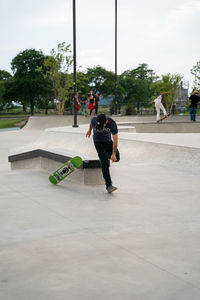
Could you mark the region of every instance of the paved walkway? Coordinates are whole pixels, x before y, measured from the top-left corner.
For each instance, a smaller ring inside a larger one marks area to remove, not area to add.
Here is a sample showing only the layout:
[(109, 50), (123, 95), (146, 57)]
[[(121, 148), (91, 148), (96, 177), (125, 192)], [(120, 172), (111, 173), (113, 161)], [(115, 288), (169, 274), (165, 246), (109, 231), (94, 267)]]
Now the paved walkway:
[[(199, 261), (200, 238), (199, 240), (200, 224), (199, 214), (200, 208), (199, 196), (200, 168), (198, 157), (199, 149), (198, 135), (181, 136), (184, 148), (169, 146), (166, 152), (160, 143), (175, 144), (178, 140), (177, 135), (133, 134), (122, 134), (120, 141), (121, 153), (121, 162), (111, 166), (113, 181), (119, 188), (115, 193), (108, 195), (103, 186), (87, 186), (70, 183), (66, 180), (58, 186), (52, 186), (48, 181), (48, 174), (35, 171), (11, 171), (6, 158), (13, 147), (18, 147), (37, 140), (40, 132), (33, 129), (0, 133), (0, 180), (1, 184), (0, 203), (0, 300), (64, 300), (68, 299), (73, 300), (112, 300), (200, 300), (200, 277)], [(175, 158), (174, 166), (169, 162)], [(177, 160), (179, 152), (182, 159)], [(193, 149), (185, 150), (192, 145)]]

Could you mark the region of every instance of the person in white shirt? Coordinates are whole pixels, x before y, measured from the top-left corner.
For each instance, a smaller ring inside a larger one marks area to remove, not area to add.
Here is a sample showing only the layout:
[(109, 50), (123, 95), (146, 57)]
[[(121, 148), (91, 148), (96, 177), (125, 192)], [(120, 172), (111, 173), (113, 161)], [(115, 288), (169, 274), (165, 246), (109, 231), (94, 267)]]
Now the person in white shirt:
[(168, 115), (162, 103), (163, 96), (166, 95), (170, 94), (170, 92), (166, 92), (160, 95), (153, 101), (155, 104), (156, 111), (157, 113), (156, 118), (157, 122), (159, 122), (161, 118), (160, 115), (160, 110), (162, 110), (165, 117), (168, 117)]

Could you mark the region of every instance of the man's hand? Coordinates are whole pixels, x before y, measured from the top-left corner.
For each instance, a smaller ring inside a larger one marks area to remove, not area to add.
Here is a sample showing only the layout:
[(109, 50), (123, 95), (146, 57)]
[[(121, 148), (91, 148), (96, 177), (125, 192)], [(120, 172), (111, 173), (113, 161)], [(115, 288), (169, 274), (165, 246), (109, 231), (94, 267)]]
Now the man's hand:
[(90, 123), (89, 128), (88, 132), (87, 130), (86, 137), (88, 137), (88, 139), (91, 135), (92, 129), (92, 125)]
[(85, 136), (89, 138), (91, 135), (91, 130), (88, 130), (86, 134), (87, 135)]
[(116, 162), (117, 160), (115, 152), (114, 154), (113, 152), (110, 158), (110, 159), (112, 162)]
[(116, 162), (117, 160), (116, 156), (118, 141), (118, 134), (114, 134), (116, 135), (113, 135), (113, 149), (112, 154), (110, 159), (112, 162)]
[(116, 156), (118, 141), (118, 134), (114, 134), (116, 135), (113, 135), (113, 151), (111, 156), (110, 159), (112, 162), (116, 162), (117, 160)]

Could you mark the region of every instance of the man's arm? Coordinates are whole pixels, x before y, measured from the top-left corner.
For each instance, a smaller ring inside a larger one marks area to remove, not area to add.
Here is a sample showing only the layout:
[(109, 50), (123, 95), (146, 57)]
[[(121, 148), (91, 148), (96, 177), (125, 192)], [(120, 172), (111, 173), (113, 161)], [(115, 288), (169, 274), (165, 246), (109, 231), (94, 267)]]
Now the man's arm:
[(89, 138), (91, 135), (92, 130), (92, 126), (90, 122), (89, 129), (86, 134), (86, 138), (87, 136)]
[(112, 153), (111, 158), (110, 158), (112, 162), (114, 162), (118, 159), (116, 159), (116, 155), (118, 144), (118, 134), (114, 134), (116, 135), (113, 135), (113, 149)]
[(172, 92), (168, 91), (166, 92), (165, 92), (161, 94), (162, 96), (167, 95), (168, 95)]
[(159, 95), (159, 96), (149, 102), (149, 104), (153, 104), (154, 103), (155, 105), (155, 100), (160, 100), (161, 102), (162, 98), (162, 95)]

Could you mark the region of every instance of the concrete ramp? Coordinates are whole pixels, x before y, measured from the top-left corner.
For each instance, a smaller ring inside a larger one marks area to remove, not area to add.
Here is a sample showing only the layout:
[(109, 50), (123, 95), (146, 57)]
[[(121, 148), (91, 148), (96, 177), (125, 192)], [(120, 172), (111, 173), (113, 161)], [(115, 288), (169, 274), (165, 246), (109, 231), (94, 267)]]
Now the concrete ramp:
[[(198, 115), (197, 117), (197, 122), (190, 122), (189, 116), (171, 116), (159, 124), (156, 124), (156, 120), (155, 116), (111, 116), (119, 125), (119, 131), (133, 132), (142, 133), (200, 133), (200, 120)], [(74, 123), (74, 117), (67, 115), (61, 116), (57, 115), (55, 116), (34, 116), (30, 117), (26, 125), (22, 130), (39, 130), (41, 131), (48, 128), (54, 128), (66, 126), (72, 126)], [(78, 115), (77, 118), (77, 122), (79, 125), (84, 124), (89, 124), (91, 117), (87, 117)]]
[(15, 154), (17, 153), (29, 151), (37, 149), (51, 149), (51, 152), (54, 148), (57, 152), (59, 149), (59, 153), (68, 151), (76, 153), (76, 156), (79, 152), (80, 156), (82, 154), (89, 156), (92, 159), (97, 159), (97, 155), (94, 146), (92, 137), (86, 139), (86, 131), (88, 127), (87, 125), (83, 125), (78, 129), (69, 126), (65, 127), (55, 128), (50, 128), (46, 129), (41, 133), (39, 135), (38, 139), (34, 142), (26, 145), (22, 147), (19, 147), (12, 149), (11, 154)]
[[(22, 130), (43, 130), (47, 128), (53, 128), (66, 126), (71, 125), (71, 127), (74, 123), (74, 118), (73, 116), (65, 115), (67, 116), (63, 115), (59, 116), (60, 115), (56, 115), (52, 116), (33, 116), (29, 117), (29, 119), (26, 125)], [(78, 124), (88, 124), (90, 121), (90, 117), (78, 116), (77, 117)]]
[(119, 147), (121, 155), (122, 160), (130, 161), (130, 164), (160, 165), (164, 168), (169, 166), (173, 169), (189, 171), (189, 170), (198, 171), (199, 173), (200, 167), (200, 149), (198, 148), (186, 147), (177, 145), (173, 145), (157, 143), (123, 139), (123, 138), (119, 140)]
[[(143, 140), (135, 140), (140, 138), (140, 134), (132, 133), (119, 132), (119, 148), (122, 161), (133, 163), (160, 164), (159, 165), (175, 167), (179, 169), (188, 169), (192, 168), (195, 170), (200, 170), (200, 147), (187, 147), (186, 144), (189, 135), (175, 135), (165, 134), (161, 135), (157, 134), (142, 135)], [(66, 155), (70, 152), (89, 160), (99, 160), (93, 143), (92, 135), (90, 138), (86, 138), (86, 132), (88, 128), (88, 125), (81, 125), (78, 129), (70, 126), (55, 128), (48, 128), (41, 133), (36, 141), (25, 146), (13, 149), (11, 155), (16, 154), (37, 149), (42, 149), (61, 154)], [(195, 141), (199, 136), (197, 133), (190, 136)], [(170, 137), (173, 142), (170, 146)], [(178, 141), (174, 144), (174, 139)], [(168, 143), (164, 142), (165, 139)]]
[[(90, 138), (86, 138), (86, 133), (89, 127), (88, 124), (83, 124), (76, 128), (71, 126), (67, 126), (54, 128), (48, 128), (39, 133), (38, 139), (34, 142), (27, 145), (23, 147), (19, 147), (12, 150), (13, 153), (20, 152), (28, 151), (36, 149), (60, 149), (67, 150), (78, 153), (83, 153), (83, 154), (91, 157), (91, 159), (97, 159), (96, 151), (94, 147), (92, 134)], [(135, 132), (135, 127), (132, 126), (125, 123), (120, 123), (119, 132)]]

